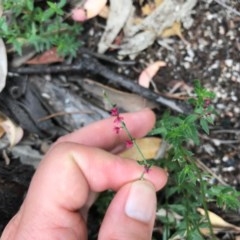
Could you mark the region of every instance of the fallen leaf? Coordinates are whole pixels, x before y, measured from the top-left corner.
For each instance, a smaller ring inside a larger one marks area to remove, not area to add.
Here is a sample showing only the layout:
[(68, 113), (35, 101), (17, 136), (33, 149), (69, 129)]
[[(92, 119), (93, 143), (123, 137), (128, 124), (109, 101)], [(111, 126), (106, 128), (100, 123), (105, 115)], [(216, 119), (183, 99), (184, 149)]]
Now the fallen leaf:
[(154, 3), (148, 2), (150, 3), (145, 4), (141, 9), (143, 17), (144, 16), (149, 15), (152, 11), (156, 9), (156, 7), (157, 7), (164, 1), (162, 0), (155, 0)]
[(158, 106), (155, 103), (148, 100), (136, 94), (123, 92), (99, 83), (90, 79), (84, 79), (82, 82), (81, 87), (86, 91), (92, 95), (92, 97), (96, 99), (98, 104), (99, 104), (107, 110), (111, 110), (109, 105), (103, 97), (103, 90), (107, 94), (109, 98), (114, 100), (114, 104), (115, 102), (119, 108), (122, 109), (127, 112), (131, 112), (138, 111), (142, 109), (147, 107), (150, 108), (154, 108)]
[[(0, 126), (0, 138), (5, 134), (5, 130)], [(5, 120), (5, 118), (4, 117), (0, 115), (0, 122), (6, 121)]]
[(111, 45), (126, 22), (131, 12), (133, 7), (132, 0), (120, 0), (122, 1), (116, 0), (110, 0), (110, 4), (109, 13), (106, 25), (105, 30), (98, 44), (98, 52), (100, 53), (104, 53)]
[(102, 10), (105, 5), (106, 5), (107, 1), (108, 0), (87, 0), (84, 6), (85, 11), (86, 9), (87, 15), (87, 19), (93, 18), (94, 17), (98, 15)]
[(48, 64), (52, 63), (61, 62), (65, 59), (61, 57), (60, 57), (57, 52), (57, 48), (54, 47), (46, 51), (40, 55), (37, 56), (33, 58), (26, 62), (26, 63), (31, 65), (40, 64)]
[(145, 4), (141, 9), (142, 15), (145, 16), (150, 14), (156, 7), (156, 5), (155, 4), (150, 2), (150, 3)]
[[(220, 231), (226, 230), (230, 230), (229, 229), (239, 232), (240, 232), (240, 227), (239, 227), (227, 222), (219, 216), (216, 214), (210, 211), (208, 211), (208, 213), (211, 225), (212, 225), (215, 234), (216, 233)], [(200, 231), (206, 236), (207, 236), (211, 233), (209, 233), (209, 229), (205, 228), (201, 228)], [(197, 209), (197, 210), (202, 216), (206, 216), (205, 211), (204, 209), (200, 208)]]
[(23, 129), (15, 124), (13, 121), (1, 113), (0, 116), (1, 116), (0, 121), (0, 127), (1, 131), (5, 131), (3, 132), (7, 134), (6, 135), (9, 141), (11, 147), (15, 146), (22, 138), (23, 136)]
[(1, 37), (0, 39), (0, 57), (1, 55), (0, 60), (0, 93), (3, 90), (6, 84), (7, 70), (7, 54), (4, 42), (3, 41)]
[[(135, 58), (138, 54), (140, 52), (145, 49), (149, 46), (153, 44), (156, 38), (156, 36), (155, 32), (149, 30), (147, 31), (143, 31), (133, 36), (126, 39), (126, 35), (124, 39), (123, 38), (123, 43), (120, 47), (119, 53), (118, 51), (119, 56), (130, 55), (130, 59), (135, 59)], [(126, 33), (126, 31), (123, 32)]]
[(15, 54), (11, 60), (11, 67), (17, 68), (21, 66), (31, 59), (35, 56), (36, 56), (37, 51), (31, 46), (25, 46), (22, 50), (22, 55), (17, 55)]
[(163, 3), (163, 0), (156, 0), (154, 1), (156, 6), (158, 6)]
[(176, 223), (176, 221), (182, 220), (184, 217), (180, 215), (172, 210), (169, 209), (159, 208), (156, 213), (156, 216), (161, 217), (168, 217), (170, 220), (170, 222), (175, 223)]
[(101, 11), (98, 16), (103, 17), (101, 18), (107, 19), (109, 15), (109, 8), (106, 4)]
[(183, 38), (182, 32), (181, 23), (177, 21), (175, 22), (174, 22), (172, 26), (168, 28), (165, 29), (160, 33), (161, 37), (166, 38), (173, 36), (178, 36), (185, 44), (189, 44), (188, 43), (184, 37)]
[(156, 61), (148, 66), (148, 67), (143, 70), (139, 77), (138, 81), (139, 85), (140, 85), (146, 88), (149, 88), (150, 84), (150, 83), (152, 79), (155, 75), (159, 69), (159, 68), (167, 66), (165, 65), (167, 64), (163, 61)]
[(98, 15), (102, 10), (106, 4), (107, 2), (107, 0), (87, 0), (82, 7), (78, 7), (72, 10), (72, 16), (73, 20), (78, 21), (84, 21), (92, 18)]
[[(150, 138), (145, 138), (137, 139), (135, 140), (141, 151), (146, 159), (154, 159), (160, 147), (161, 143), (161, 139), (160, 138), (152, 137), (148, 137)], [(131, 147), (133, 148), (127, 149), (121, 153), (119, 155), (124, 158), (128, 158), (136, 160), (143, 160), (141, 156), (135, 147)]]

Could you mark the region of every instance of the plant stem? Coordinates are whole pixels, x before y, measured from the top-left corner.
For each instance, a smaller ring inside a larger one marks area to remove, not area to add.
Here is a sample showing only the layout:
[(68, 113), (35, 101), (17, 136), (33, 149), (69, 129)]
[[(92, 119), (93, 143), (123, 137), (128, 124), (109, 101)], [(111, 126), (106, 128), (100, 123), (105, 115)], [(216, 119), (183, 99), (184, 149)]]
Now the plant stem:
[[(122, 127), (127, 134), (129, 138), (132, 142), (134, 146), (140, 155), (144, 164), (143, 164), (145, 168), (140, 177), (141, 180), (145, 179), (144, 178), (144, 174), (148, 171), (152, 164), (148, 163), (148, 162), (145, 157), (140, 148), (133, 137), (132, 136), (127, 127), (124, 121), (120, 118), (120, 122)], [(110, 100), (106, 92), (104, 90), (103, 94), (105, 98), (111, 107), (114, 108), (115, 106)]]
[(142, 173), (140, 177), (140, 179), (142, 179), (143, 181), (144, 177), (145, 172), (146, 174), (146, 169), (149, 169), (151, 166), (147, 161), (145, 157), (140, 148), (133, 137), (132, 136), (127, 127), (126, 126), (125, 122), (121, 121), (122, 128), (124, 129), (128, 136), (131, 141), (133, 142), (134, 146), (140, 155), (142, 159), (142, 160), (144, 163), (144, 167), (146, 168)]
[(194, 162), (189, 159), (190, 164), (193, 166), (197, 173), (199, 179), (200, 187), (200, 195), (202, 204), (205, 214), (209, 228), (211, 238), (214, 240), (216, 239), (214, 235), (214, 233), (210, 219), (208, 211), (207, 202), (205, 196), (205, 191), (206, 193), (204, 186), (205, 185), (203, 180), (202, 175), (200, 171), (195, 162)]
[(147, 161), (145, 157), (140, 148), (133, 137), (131, 135), (127, 127), (126, 128), (126, 124), (122, 121), (121, 123), (123, 128), (126, 132), (129, 138), (133, 143), (140, 155), (145, 165), (148, 165)]
[(186, 201), (185, 200), (186, 212), (185, 216), (186, 222), (186, 236), (187, 238), (185, 239), (189, 239), (190, 227), (189, 220), (188, 215), (189, 217), (189, 203), (188, 201), (189, 197), (187, 191), (185, 191), (184, 194)]

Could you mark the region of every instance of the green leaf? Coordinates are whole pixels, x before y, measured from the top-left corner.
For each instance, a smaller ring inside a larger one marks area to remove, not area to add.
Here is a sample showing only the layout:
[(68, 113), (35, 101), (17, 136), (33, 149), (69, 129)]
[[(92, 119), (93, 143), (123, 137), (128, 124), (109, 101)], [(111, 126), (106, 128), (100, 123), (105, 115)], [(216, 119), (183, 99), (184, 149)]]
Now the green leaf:
[(198, 115), (194, 114), (190, 114), (190, 115), (186, 117), (185, 122), (188, 123), (192, 123), (196, 121), (199, 117)]
[(219, 185), (221, 186), (212, 186), (208, 189), (208, 193), (210, 198), (216, 199), (217, 204), (219, 207), (233, 209), (237, 209), (240, 207), (240, 203), (239, 199), (240, 195), (240, 192), (234, 189), (233, 187), (229, 186), (223, 186)]
[(206, 238), (203, 238), (203, 237), (200, 233), (198, 229), (194, 229), (190, 231), (189, 234), (188, 239), (200, 240), (204, 240)]
[(190, 140), (191, 140), (195, 143), (194, 144), (198, 145), (199, 144), (199, 140), (198, 133), (197, 129), (194, 123), (189, 123), (191, 122), (184, 124), (182, 129), (180, 129), (181, 135), (182, 135), (182, 139), (187, 142)]
[(26, 5), (29, 11), (33, 11), (34, 9), (34, 1), (32, 0), (27, 0), (26, 3)]
[(206, 119), (208, 123), (213, 124), (214, 124), (214, 119), (213, 115), (210, 115), (206, 116)]
[(47, 3), (50, 8), (50, 10), (51, 8), (53, 12), (58, 15), (63, 15), (64, 13), (62, 9), (60, 8), (58, 4), (54, 2), (55, 3), (53, 3), (49, 1), (47, 1)]
[(66, 0), (62, 0), (58, 3), (58, 7), (61, 8), (62, 8), (66, 5), (67, 1)]
[(3, 37), (6, 37), (3, 35), (8, 35), (9, 33), (9, 29), (5, 18), (3, 17), (1, 17), (0, 20), (0, 32)]
[(201, 118), (200, 120), (200, 124), (202, 128), (205, 132), (206, 134), (210, 134), (209, 133), (208, 121), (204, 118)]
[(203, 115), (204, 114), (204, 110), (202, 106), (199, 107), (194, 110), (194, 112), (200, 115)]
[(191, 167), (190, 165), (185, 165), (183, 169), (180, 172), (178, 176), (178, 182), (181, 186), (184, 183), (186, 183), (186, 181), (191, 182), (195, 184), (197, 179), (194, 172), (195, 172)]
[(156, 128), (152, 130), (147, 134), (151, 136), (161, 134), (167, 131), (162, 128)]
[(50, 19), (55, 13), (53, 9), (51, 8), (48, 9), (41, 14), (40, 13), (40, 17), (39, 17), (42, 23), (43, 22), (44, 22)]

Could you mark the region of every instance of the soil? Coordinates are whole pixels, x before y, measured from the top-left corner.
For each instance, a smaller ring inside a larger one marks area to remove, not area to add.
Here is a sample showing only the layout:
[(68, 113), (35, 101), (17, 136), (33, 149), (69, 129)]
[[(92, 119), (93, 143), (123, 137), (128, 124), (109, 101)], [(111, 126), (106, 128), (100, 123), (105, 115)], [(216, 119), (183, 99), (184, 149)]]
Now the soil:
[[(194, 150), (195, 155), (220, 178), (226, 183), (240, 190), (240, 107), (238, 103), (240, 95), (240, 15), (235, 14), (220, 5), (214, 0), (199, 1), (194, 10), (193, 16), (194, 22), (190, 29), (183, 30), (182, 34), (185, 40), (174, 37), (164, 40), (166, 44), (164, 48), (156, 42), (150, 47), (144, 51), (129, 65), (106, 65), (113, 71), (131, 79), (137, 79), (140, 73), (148, 63), (161, 59), (167, 63), (167, 67), (160, 70), (153, 80), (156, 90), (162, 94), (180, 102), (187, 92), (191, 91), (194, 79), (199, 79), (202, 85), (216, 93), (216, 98), (213, 103), (218, 113), (209, 136), (201, 135), (202, 145)], [(31, 95), (20, 97), (12, 94), (12, 85), (10, 85), (0, 94), (1, 100), (6, 98), (10, 99), (8, 104), (4, 106), (0, 105), (2, 111), (21, 125), (27, 133), (23, 141), (25, 147), (30, 145), (35, 166), (45, 151), (45, 147), (52, 143), (57, 137), (76, 128), (74, 124), (67, 129), (62, 127), (64, 122), (70, 119), (50, 119), (40, 126), (35, 124), (31, 116), (36, 117), (34, 109), (37, 106), (33, 104)], [(8, 153), (10, 164), (5, 164), (6, 158), (2, 157), (0, 163), (0, 232), (19, 207), (23, 198), (34, 170), (32, 166), (28, 164), (29, 160), (24, 164), (19, 161), (18, 151)], [(102, 30), (99, 19), (95, 18), (85, 24), (82, 39), (87, 49), (95, 52)], [(47, 74), (41, 77), (65, 89), (70, 89), (76, 92), (81, 88), (73, 81), (67, 83), (68, 78), (76, 78), (75, 74), (65, 75), (64, 73), (59, 76)], [(97, 112), (96, 117), (81, 120), (77, 128), (106, 116), (107, 112), (93, 107), (92, 112)], [(228, 212), (221, 216), (233, 224), (240, 226), (240, 218), (237, 212)], [(229, 1), (229, 5), (234, 9), (240, 9), (240, 1)], [(17, 115), (13, 109), (19, 109), (23, 104), (28, 109), (32, 109), (31, 113), (19, 110)], [(41, 117), (47, 115), (46, 108), (39, 105), (38, 111), (42, 111)], [(233, 235), (225, 233), (221, 239), (236, 239)], [(81, 92), (80, 97), (88, 100), (88, 93)], [(117, 52), (111, 51), (105, 54), (114, 58)], [(162, 105), (161, 110), (156, 112), (160, 115), (167, 108)], [(101, 78), (102, 84), (107, 84), (106, 79)], [(30, 75), (27, 77), (36, 79), (36, 75)], [(88, 72), (86, 76), (97, 77)], [(37, 87), (33, 84), (32, 93)], [(27, 84), (31, 85), (33, 81), (28, 81)], [(48, 129), (56, 129), (49, 133)], [(120, 90), (124, 90), (124, 88), (117, 86)], [(18, 85), (18, 90), (23, 88)], [(5, 149), (4, 143), (1, 149)], [(91, 213), (96, 214), (95, 209)]]

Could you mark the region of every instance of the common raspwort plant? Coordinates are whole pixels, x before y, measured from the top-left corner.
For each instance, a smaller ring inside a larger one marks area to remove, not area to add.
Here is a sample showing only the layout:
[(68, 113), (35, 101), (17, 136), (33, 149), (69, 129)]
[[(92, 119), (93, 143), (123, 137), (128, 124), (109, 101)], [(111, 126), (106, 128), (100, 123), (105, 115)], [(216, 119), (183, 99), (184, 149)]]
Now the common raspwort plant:
[[(213, 177), (209, 174), (203, 171), (198, 167), (197, 160), (192, 152), (188, 149), (188, 144), (191, 140), (196, 146), (200, 145), (199, 132), (209, 134), (209, 124), (214, 124), (214, 117), (216, 113), (211, 103), (215, 96), (213, 92), (209, 91), (201, 86), (199, 81), (195, 81), (195, 96), (189, 99), (189, 103), (193, 106), (193, 110), (191, 114), (187, 115), (183, 115), (173, 116), (167, 113), (156, 123), (156, 128), (151, 131), (150, 135), (159, 135), (169, 144), (169, 149), (165, 157), (155, 162), (169, 172), (169, 181), (164, 190), (164, 200), (160, 203), (157, 215), (159, 219), (163, 224), (163, 240), (172, 239), (188, 239), (192, 240), (204, 239), (201, 229), (208, 229), (209, 240), (215, 239), (214, 232), (210, 221), (208, 205), (211, 203), (215, 203), (217, 207), (224, 209), (230, 208), (237, 210), (240, 206), (240, 200), (239, 202), (240, 192), (229, 186), (224, 186), (212, 184)], [(201, 216), (196, 209), (203, 208), (206, 216)]]
[(59, 54), (63, 56), (75, 56), (78, 48), (81, 43), (77, 38), (82, 29), (81, 25), (72, 21), (65, 15), (68, 11), (67, 0), (53, 1), (13, 0), (2, 0), (0, 3), (3, 9), (3, 13), (0, 19), (0, 36), (5, 39), (6, 43), (10, 45), (14, 51), (21, 55), (23, 47), (30, 46), (34, 47), (37, 52), (41, 52), (55, 46)]
[[(193, 109), (192, 113), (188, 115), (181, 115), (173, 116), (168, 112), (156, 123), (156, 127), (148, 134), (161, 136), (164, 141), (168, 143), (169, 148), (163, 159), (150, 160), (146, 160), (143, 154), (128, 130), (123, 118), (119, 113), (118, 108), (110, 102), (106, 95), (105, 96), (108, 101), (112, 106), (111, 115), (115, 117), (114, 124), (114, 130), (118, 135), (123, 128), (130, 138), (126, 143), (127, 147), (135, 147), (143, 159), (138, 164), (142, 164), (144, 168), (141, 178), (147, 173), (153, 164), (160, 166), (167, 170), (169, 174), (169, 181), (162, 194), (164, 196), (158, 206), (157, 217), (161, 222), (163, 231), (163, 240), (177, 239), (201, 240), (205, 239), (202, 233), (202, 229), (208, 229), (208, 236), (211, 240), (216, 239), (209, 216), (209, 211), (208, 204), (213, 203), (222, 210), (229, 209), (238, 209), (240, 206), (240, 192), (236, 191), (233, 187), (211, 184), (213, 177), (199, 168), (193, 153), (189, 150), (188, 145), (190, 141), (196, 145), (200, 145), (199, 133), (209, 134), (209, 124), (213, 124), (216, 113), (211, 103), (215, 96), (213, 92), (209, 91), (201, 86), (199, 81), (195, 81), (195, 96), (189, 99), (189, 103), (192, 105)], [(198, 211), (199, 208), (204, 209), (204, 216), (200, 215)], [(99, 201), (102, 205), (104, 197)], [(109, 202), (109, 193), (107, 196)]]
[(121, 129), (123, 129), (127, 134), (129, 138), (125, 143), (127, 148), (135, 147), (142, 159), (143, 160), (139, 161), (137, 162), (145, 167), (144, 168), (142, 175), (141, 173), (140, 179), (143, 179), (145, 173), (148, 173), (149, 170), (152, 165), (152, 162), (147, 160), (135, 140), (132, 136), (126, 125), (124, 121), (124, 118), (120, 115), (119, 110), (116, 105), (111, 102), (106, 93), (104, 93), (104, 96), (107, 101), (110, 105), (112, 107), (110, 111), (111, 116), (115, 117), (114, 122), (114, 132), (115, 130), (116, 134), (119, 134)]

